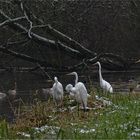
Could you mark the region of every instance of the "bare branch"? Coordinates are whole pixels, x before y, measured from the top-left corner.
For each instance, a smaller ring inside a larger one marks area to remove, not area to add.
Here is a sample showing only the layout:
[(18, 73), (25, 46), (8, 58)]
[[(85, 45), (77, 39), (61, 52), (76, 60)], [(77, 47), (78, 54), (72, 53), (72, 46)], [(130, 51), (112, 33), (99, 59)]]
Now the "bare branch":
[[(61, 42), (59, 41), (56, 42), (56, 41), (48, 39), (32, 32), (29, 34), (33, 37), (29, 39), (31, 39), (36, 42), (43, 45), (45, 47), (50, 47), (54, 49), (57, 49), (58, 48), (66, 53), (70, 56), (75, 57), (79, 59), (84, 58), (84, 55), (80, 53), (80, 52), (65, 45)], [(23, 31), (27, 33), (28, 33), (28, 29), (25, 28), (25, 27), (18, 23), (11, 23), (13, 24), (8, 24), (8, 25), (17, 31), (23, 32)], [(11, 19), (10, 17), (5, 14), (1, 9), (0, 11), (0, 15), (9, 20), (10, 19)]]
[(28, 33), (29, 38), (32, 38), (31, 33), (32, 26), (33, 24), (31, 20), (29, 18), (25, 10), (23, 5), (22, 0), (20, 2), (21, 11), (22, 10), (27, 20), (30, 24), (30, 27)]
[(47, 23), (46, 25), (42, 24), (40, 25), (36, 25), (31, 28), (44, 28), (48, 27)]
[(51, 80), (52, 80), (52, 79), (49, 74), (45, 71), (39, 63), (37, 63), (37, 65), (42, 71), (45, 75), (47, 77)]
[[(83, 46), (79, 43), (73, 39), (69, 37), (61, 32), (55, 29), (49, 24), (45, 25), (46, 27), (47, 34), (48, 33), (52, 35), (52, 36), (56, 38), (56, 40), (60, 40), (62, 42), (67, 43), (65, 44), (72, 46), (70, 47), (74, 49), (77, 50), (86, 57), (89, 58), (95, 57), (96, 55), (97, 54), (88, 49)], [(25, 4), (26, 12), (28, 9), (28, 13), (29, 11), (31, 15), (32, 14), (32, 16), (38, 23), (43, 24), (45, 23), (40, 19), (36, 17), (37, 16), (33, 14)]]
[(13, 42), (9, 42), (6, 44), (11, 46), (12, 45), (18, 45), (23, 44), (29, 41), (26, 39), (24, 40), (22, 40)]
[[(9, 37), (4, 45), (5, 45), (8, 50), (8, 46), (10, 46), (16, 44), (23, 44), (21, 43), (16, 43), (18, 42), (20, 41), (15, 41), (15, 43), (13, 42), (11, 42), (9, 41), (13, 39), (11, 38), (15, 38), (15, 37), (26, 33), (27, 32), (23, 32), (17, 33), (16, 31), (16, 33), (11, 36), (12, 37)], [(26, 42), (28, 38), (27, 37), (23, 40), (25, 41), (26, 39)]]
[(140, 63), (140, 59), (135, 62), (136, 64), (139, 63)]
[(46, 28), (47, 32), (48, 32), (54, 36), (55, 36), (56, 40), (58, 38), (63, 41), (70, 45), (70, 46), (74, 46), (76, 47), (71, 47), (76, 50), (77, 50), (87, 57), (92, 57), (96, 55), (96, 54), (92, 52), (86, 48), (81, 45), (81, 44), (67, 36), (53, 28), (51, 25), (47, 24), (48, 25), (41, 25), (33, 26), (33, 28)]
[(25, 19), (25, 16), (21, 17), (20, 17), (12, 19), (8, 19), (1, 23), (0, 22), (0, 27), (2, 27), (11, 23), (17, 22), (17, 21)]

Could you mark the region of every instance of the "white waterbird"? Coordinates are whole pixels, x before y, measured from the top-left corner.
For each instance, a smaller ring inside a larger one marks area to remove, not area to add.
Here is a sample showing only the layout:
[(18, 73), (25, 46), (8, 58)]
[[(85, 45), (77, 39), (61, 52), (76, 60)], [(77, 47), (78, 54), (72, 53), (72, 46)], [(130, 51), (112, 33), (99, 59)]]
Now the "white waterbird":
[(73, 72), (67, 75), (75, 75), (75, 86), (74, 87), (70, 84), (67, 85), (65, 89), (66, 89), (66, 91), (70, 93), (71, 96), (75, 96), (73, 97), (75, 98), (77, 102), (81, 104), (86, 111), (87, 105), (87, 100), (88, 96), (90, 96), (87, 92), (87, 90), (85, 86), (82, 82), (78, 82), (78, 74), (75, 72)]
[(101, 65), (99, 61), (94, 64), (95, 66), (97, 64), (99, 67), (99, 73), (100, 87), (106, 92), (113, 93), (113, 89), (110, 83), (103, 79), (101, 71)]
[(63, 97), (63, 95), (64, 93), (62, 84), (58, 81), (57, 77), (54, 77), (54, 83), (52, 89), (53, 95), (53, 99), (56, 105), (62, 105)]

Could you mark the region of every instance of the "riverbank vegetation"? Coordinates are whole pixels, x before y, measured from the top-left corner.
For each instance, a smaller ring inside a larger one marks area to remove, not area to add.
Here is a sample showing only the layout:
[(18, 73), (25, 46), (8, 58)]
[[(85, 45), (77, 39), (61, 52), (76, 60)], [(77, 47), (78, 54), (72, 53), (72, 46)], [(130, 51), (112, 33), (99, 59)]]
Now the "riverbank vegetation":
[[(106, 94), (106, 95), (100, 92), (95, 92), (91, 91), (91, 96), (88, 102), (89, 110), (85, 112), (82, 109), (78, 110), (78, 107), (74, 108), (76, 104), (75, 102), (69, 99), (67, 95), (66, 95), (63, 106), (62, 108), (56, 108), (53, 103), (51, 98), (48, 102), (42, 101), (36, 98), (32, 105), (23, 104), (18, 110), (17, 118), (16, 118), (15, 122), (11, 123), (6, 122), (5, 120), (1, 119), (0, 124), (0, 138), (23, 138), (30, 139), (34, 138), (51, 139), (100, 139), (110, 138), (121, 139), (125, 138), (130, 139), (130, 138), (134, 139), (140, 139), (140, 102), (139, 100), (140, 94), (129, 94), (115, 93), (110, 95)], [(95, 99), (95, 95), (100, 94), (100, 97), (104, 97), (105, 100), (109, 100), (112, 104), (105, 104), (101, 101)]]

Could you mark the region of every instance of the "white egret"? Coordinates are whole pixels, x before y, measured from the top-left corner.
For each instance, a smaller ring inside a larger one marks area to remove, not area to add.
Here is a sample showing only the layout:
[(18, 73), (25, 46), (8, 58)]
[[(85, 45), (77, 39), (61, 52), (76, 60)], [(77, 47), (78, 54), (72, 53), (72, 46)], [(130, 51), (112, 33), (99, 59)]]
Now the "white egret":
[(63, 95), (64, 93), (62, 84), (58, 81), (57, 77), (54, 77), (54, 83), (52, 89), (53, 95), (53, 99), (56, 105), (60, 104), (61, 105), (62, 105), (63, 97)]
[(88, 96), (90, 96), (87, 92), (87, 90), (85, 86), (82, 82), (78, 82), (78, 74), (76, 72), (72, 72), (72, 73), (66, 75), (75, 75), (75, 86), (74, 87), (70, 84), (69, 83), (66, 87), (66, 91), (70, 93), (70, 95), (75, 97), (76, 101), (81, 104), (82, 104), (83, 107), (86, 111), (87, 107), (87, 100)]
[(106, 92), (108, 92), (113, 93), (113, 89), (110, 83), (104, 80), (102, 76), (101, 70), (101, 66), (100, 62), (96, 62), (94, 65), (98, 64), (99, 68), (99, 73), (100, 87)]
[(74, 97), (76, 101), (77, 102), (81, 104), (82, 104), (83, 107), (86, 111), (87, 105), (87, 96), (86, 89), (84, 88), (82, 83), (80, 82), (77, 83), (79, 84), (74, 87), (70, 84), (69, 84), (66, 86), (69, 90), (70, 91), (70, 95)]

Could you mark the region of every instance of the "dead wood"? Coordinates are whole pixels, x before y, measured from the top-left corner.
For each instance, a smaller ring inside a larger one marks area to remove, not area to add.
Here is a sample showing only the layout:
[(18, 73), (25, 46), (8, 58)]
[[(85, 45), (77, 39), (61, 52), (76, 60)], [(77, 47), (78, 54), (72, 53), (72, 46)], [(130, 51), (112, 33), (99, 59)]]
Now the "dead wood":
[(12, 23), (15, 22), (25, 19), (24, 15), (23, 17), (20, 17), (12, 19), (8, 19), (1, 23), (0, 22), (0, 27), (3, 27), (4, 26)]
[[(67, 54), (70, 56), (74, 57), (79, 60), (81, 60), (81, 62), (80, 63), (73, 66), (66, 66), (62, 68), (61, 66), (61, 68), (55, 65), (47, 63), (46, 61), (40, 60), (37, 59), (24, 54), (18, 53), (8, 49), (2, 46), (0, 46), (0, 51), (4, 52), (5, 53), (33, 63), (39, 64), (41, 66), (45, 66), (46, 70), (48, 67), (49, 69), (53, 68), (57, 70), (69, 71), (77, 69), (81, 69), (83, 66), (88, 65), (90, 66), (96, 62), (99, 61), (102, 63), (104, 68), (112, 70), (128, 70), (126, 69), (130, 68), (130, 63), (129, 63), (124, 59), (121, 56), (109, 53), (106, 53), (97, 55), (83, 46), (79, 43), (66, 35), (57, 30), (50, 25), (48, 24), (44, 26), (45, 25), (39, 25), (38, 28), (46, 27), (45, 28), (46, 31), (56, 39), (54, 40), (52, 40), (37, 34), (30, 30), (33, 28), (32, 25), (31, 21), (26, 13), (25, 9), (22, 8), (22, 9), (24, 13), (25, 17), (20, 17), (12, 19), (8, 16), (1, 10), (0, 11), (0, 15), (6, 20), (0, 24), (0, 27), (7, 25), (11, 28), (17, 31), (21, 32), (25, 32), (27, 37), (32, 40), (38, 43), (39, 45), (42, 44), (42, 46), (51, 48), (54, 50), (58, 49)], [(24, 19), (26, 18), (30, 24), (30, 29), (28, 29), (21, 24), (17, 23), (17, 21)], [(40, 24), (45, 24), (33, 14), (32, 15), (34, 19), (39, 21)], [(22, 4), (21, 7), (23, 6)]]
[[(55, 38), (55, 39), (60, 41), (62, 45), (62, 41), (64, 43), (66, 43), (66, 45), (71, 46), (69, 47), (80, 52), (85, 58), (89, 58), (97, 56), (96, 55), (96, 53), (95, 53), (90, 50), (86, 48), (76, 41), (65, 34), (52, 27), (50, 24), (48, 24), (44, 26), (43, 26), (45, 23), (33, 14), (25, 4), (24, 7), (24, 11), (28, 11), (26, 12), (31, 14), (29, 15), (32, 15), (33, 19), (39, 23), (40, 24), (42, 25), (38, 26), (38, 28), (42, 28), (42, 27), (46, 29), (44, 30)], [(23, 3), (20, 1), (19, 1), (19, 2)], [(18, 3), (17, 3), (17, 4), (21, 5)]]
[[(74, 49), (67, 46), (59, 41), (56, 41), (48, 39), (45, 37), (44, 37), (32, 32), (30, 32), (30, 34), (32, 37), (33, 38), (29, 38), (32, 40), (38, 43), (38, 44), (42, 44), (42, 46), (49, 47), (55, 50), (59, 48), (62, 51), (66, 53), (70, 56), (75, 57), (80, 59), (85, 57), (78, 51)], [(28, 29), (23, 26), (22, 25), (18, 23), (13, 22), (8, 24), (12, 29), (13, 29), (17, 31), (23, 32), (23, 31), (27, 33), (28, 36)], [(5, 14), (1, 9), (0, 11), (0, 15), (7, 20), (11, 20), (11, 18)]]

